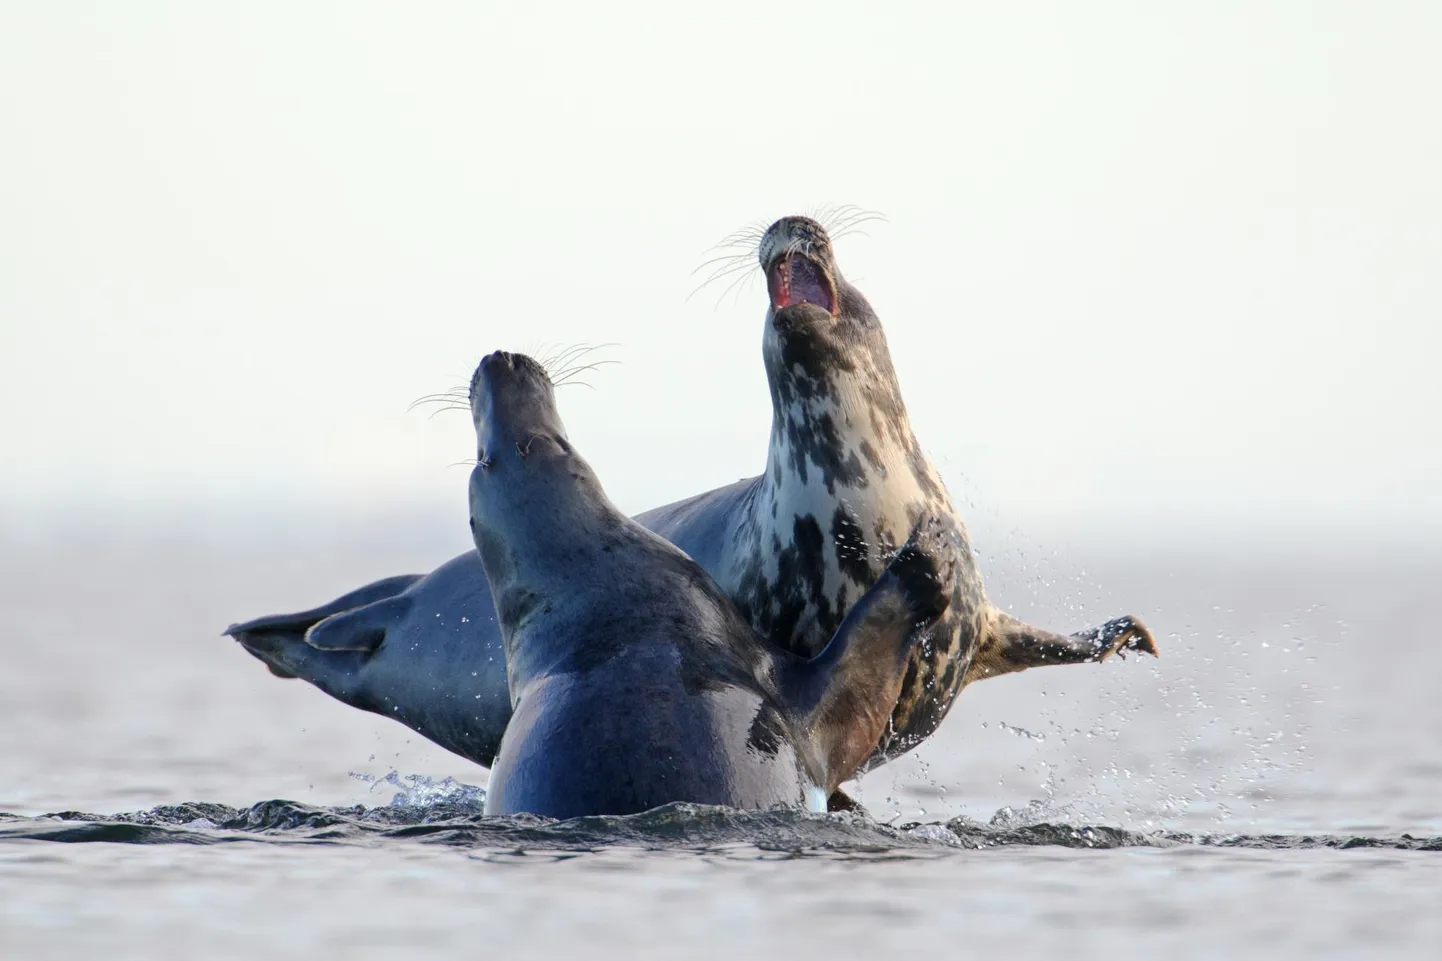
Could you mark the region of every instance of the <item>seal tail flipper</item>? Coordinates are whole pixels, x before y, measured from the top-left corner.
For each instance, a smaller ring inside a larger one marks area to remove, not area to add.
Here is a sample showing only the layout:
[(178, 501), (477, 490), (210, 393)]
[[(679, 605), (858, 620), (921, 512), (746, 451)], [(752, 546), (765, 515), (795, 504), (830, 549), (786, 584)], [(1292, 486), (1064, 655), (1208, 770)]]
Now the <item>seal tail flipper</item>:
[(236, 631), (234, 636), (248, 652), (262, 661), (275, 674), (282, 677), (300, 677), (347, 703), (355, 703), (356, 685), (361, 669), (369, 658), (385, 641), (388, 628), (403, 616), (413, 602), (409, 596), (399, 595), (326, 617), (298, 635), (292, 624), (280, 629), (264, 628)]
[(787, 660), (780, 673), (783, 696), (811, 735), (825, 762), (828, 794), (853, 774), (880, 741), (895, 706), (914, 644), (932, 628), (949, 607), (956, 585), (957, 540), (953, 520), (943, 516), (925, 516), (877, 582), (854, 605), (826, 647), (810, 661)]
[(993, 610), (986, 633), (967, 672), (966, 682), (1040, 666), (1101, 661), (1113, 654), (1124, 657), (1126, 651), (1133, 650), (1159, 656), (1153, 635), (1140, 620), (1129, 615), (1113, 619), (1101, 625), (1070, 635), (1054, 633), (1024, 623), (998, 610)]
[(282, 678), (302, 678), (343, 701), (351, 702), (357, 676), (369, 654), (358, 651), (334, 651), (315, 648), (293, 634), (261, 630), (241, 633), (236, 638), (245, 650), (263, 662), (272, 673)]
[(388, 577), (352, 591), (316, 608), (300, 612), (265, 616), (231, 625), (222, 633), (238, 638), (241, 633), (260, 631), (279, 631), (301, 635), (313, 625), (332, 615), (354, 609), (401, 593), (424, 575), (408, 574)]
[(308, 631), (328, 618), (397, 596), (423, 576), (411, 574), (389, 577), (352, 591), (322, 606), (301, 612), (266, 616), (231, 625), (224, 633), (232, 637), (267, 666), (272, 674), (282, 678), (305, 677), (310, 680), (317, 667), (314, 657), (305, 650)]
[(314, 624), (305, 631), (303, 639), (306, 644), (319, 650), (336, 652), (347, 651), (371, 654), (384, 642), (388, 628), (402, 618), (414, 602), (409, 596), (400, 595), (383, 599), (357, 608), (332, 615)]

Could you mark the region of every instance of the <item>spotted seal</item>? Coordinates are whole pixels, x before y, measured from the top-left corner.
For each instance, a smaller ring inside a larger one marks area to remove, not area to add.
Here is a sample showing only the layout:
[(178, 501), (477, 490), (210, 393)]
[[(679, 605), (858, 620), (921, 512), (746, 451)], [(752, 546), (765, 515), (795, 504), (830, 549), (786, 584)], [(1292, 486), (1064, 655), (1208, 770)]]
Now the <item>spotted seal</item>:
[[(811, 218), (791, 216), (771, 224), (756, 247), (769, 295), (762, 349), (774, 413), (764, 473), (639, 515), (634, 519), (693, 557), (768, 641), (803, 658), (819, 653), (924, 513), (951, 516), (966, 537), (946, 490), (912, 432), (880, 321), (862, 293), (841, 275), (827, 231)], [(489, 766), (510, 714), (502, 644), (479, 556), (469, 551), (425, 576), (408, 575), (377, 582), (311, 611), (266, 617), (233, 626), (226, 631), (281, 676), (300, 676), (348, 704), (394, 717), (442, 746)], [(1136, 618), (1122, 617), (1074, 635), (1058, 634), (1023, 624), (986, 602), (979, 574), (969, 567), (963, 576), (975, 587), (972, 617), (951, 610), (929, 642), (914, 648), (893, 716), (863, 770), (906, 752), (934, 731), (963, 687), (974, 680), (1042, 665), (1099, 661), (1124, 649), (1157, 653), (1152, 636)]]
[(513, 712), (490, 771), (486, 814), (532, 813), (556, 818), (637, 813), (670, 802), (718, 804), (750, 810), (786, 805), (824, 810), (827, 797), (871, 754), (892, 712), (913, 645), (943, 614), (962, 585), (955, 575), (959, 542), (949, 529), (950, 517), (923, 518), (916, 534), (851, 610), (817, 656), (805, 660), (770, 644), (751, 627), (715, 581), (678, 548), (626, 516), (610, 502), (594, 472), (566, 437), (546, 370), (527, 355), (495, 352), (480, 361), (470, 391), (479, 457), (470, 479), (471, 530), (499, 618)]

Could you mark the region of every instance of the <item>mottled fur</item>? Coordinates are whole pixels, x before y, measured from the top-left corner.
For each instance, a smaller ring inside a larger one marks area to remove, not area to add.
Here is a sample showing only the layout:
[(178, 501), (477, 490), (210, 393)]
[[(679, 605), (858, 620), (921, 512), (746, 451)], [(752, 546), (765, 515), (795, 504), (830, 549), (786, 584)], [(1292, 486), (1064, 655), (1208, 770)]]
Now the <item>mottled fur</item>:
[[(827, 233), (815, 221), (794, 216), (774, 223), (758, 245), (761, 268), (770, 271), (780, 258), (803, 257), (822, 272), (834, 294), (835, 314), (816, 303), (774, 304), (768, 312), (763, 347), (774, 415), (765, 473), (748, 490), (751, 509), (733, 512), (726, 558), (711, 570), (751, 622), (773, 642), (805, 657), (816, 652), (831, 635), (852, 604), (872, 585), (920, 515), (952, 516), (966, 556), (958, 574), (962, 592), (929, 642), (916, 649), (890, 726), (868, 766), (908, 751), (935, 730), (964, 686), (970, 681), (1033, 666), (1098, 660), (1125, 646), (1156, 652), (1150, 636), (1137, 620), (1125, 618), (1129, 631), (1091, 632), (1068, 638), (1019, 624), (988, 604), (961, 522), (944, 486), (913, 433), (880, 321), (865, 297), (840, 274)], [(666, 521), (676, 509), (695, 509), (685, 502), (640, 516), (645, 523)]]

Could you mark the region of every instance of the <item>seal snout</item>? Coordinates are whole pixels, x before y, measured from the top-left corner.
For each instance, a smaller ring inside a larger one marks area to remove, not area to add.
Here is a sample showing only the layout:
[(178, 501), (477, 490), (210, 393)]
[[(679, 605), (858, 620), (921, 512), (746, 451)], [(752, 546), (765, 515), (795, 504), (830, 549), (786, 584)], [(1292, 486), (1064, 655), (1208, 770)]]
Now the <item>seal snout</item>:
[(471, 381), (470, 400), (478, 444), (478, 466), (488, 471), (500, 466), (500, 459), (512, 451), (521, 461), (541, 451), (568, 453), (569, 447), (555, 409), (552, 382), (542, 364), (525, 354), (496, 351), (485, 356), (478, 365)]
[(473, 387), (483, 379), (493, 382), (497, 379), (512, 376), (517, 372), (524, 369), (530, 358), (525, 355), (498, 350), (486, 355), (479, 364), (473, 381)]
[(766, 278), (772, 308), (776, 310), (802, 303), (813, 304), (835, 317), (837, 310), (837, 296), (829, 237), (819, 223), (807, 217), (788, 217), (777, 221), (768, 229), (761, 242), (758, 253)]
[(551, 384), (549, 376), (541, 364), (527, 355), (502, 351), (495, 351), (482, 358), (472, 377), (469, 394), (473, 412), (478, 418), (491, 405), (497, 395), (517, 390), (529, 393), (543, 393), (549, 395)]

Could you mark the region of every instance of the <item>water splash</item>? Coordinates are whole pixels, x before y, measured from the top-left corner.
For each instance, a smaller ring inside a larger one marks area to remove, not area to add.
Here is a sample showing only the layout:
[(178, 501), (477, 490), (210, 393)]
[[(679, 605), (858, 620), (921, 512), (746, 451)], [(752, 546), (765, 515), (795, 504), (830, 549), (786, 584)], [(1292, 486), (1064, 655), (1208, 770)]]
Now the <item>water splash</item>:
[(483, 814), (486, 792), (484, 788), (460, 782), (449, 775), (438, 782), (424, 775), (401, 775), (394, 768), (381, 777), (366, 773), (348, 772), (351, 778), (367, 783), (372, 793), (383, 786), (395, 788), (397, 792), (391, 798), (389, 806), (395, 808), (421, 808), (435, 806)]
[(1042, 742), (1046, 740), (1046, 735), (1033, 732), (1018, 726), (1011, 725), (1003, 721), (998, 721), (999, 728), (1007, 732), (1037, 742)]

